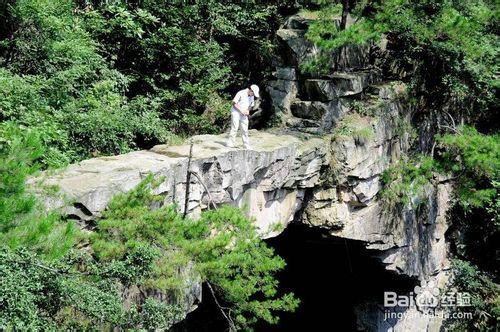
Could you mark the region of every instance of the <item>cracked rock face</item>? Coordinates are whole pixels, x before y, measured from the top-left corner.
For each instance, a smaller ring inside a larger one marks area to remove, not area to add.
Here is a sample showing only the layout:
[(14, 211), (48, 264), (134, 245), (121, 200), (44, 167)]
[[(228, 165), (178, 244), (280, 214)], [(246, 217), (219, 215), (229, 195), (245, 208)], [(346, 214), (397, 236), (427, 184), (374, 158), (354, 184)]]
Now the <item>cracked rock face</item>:
[[(378, 198), (381, 188), (380, 175), (394, 162), (400, 159), (409, 149), (408, 133), (401, 129), (401, 121), (409, 122), (412, 110), (404, 98), (404, 84), (379, 83), (381, 74), (370, 68), (369, 45), (346, 47), (341, 54), (331, 54), (339, 59), (337, 72), (319, 77), (301, 75), (299, 66), (320, 51), (303, 37), (312, 19), (293, 15), (277, 33), (287, 51), (266, 87), (271, 99), (272, 111), (289, 130), (270, 132), (250, 131), (252, 150), (225, 147), (226, 135), (203, 135), (192, 137), (193, 157), (190, 168), (192, 173), (187, 211), (194, 218), (211, 205), (229, 204), (243, 208), (254, 221), (263, 239), (278, 235), (292, 220), (328, 230), (332, 236), (362, 241), (367, 248), (376, 250), (376, 256), (388, 270), (414, 277), (422, 281), (442, 278), (449, 265), (447, 254), (448, 250), (444, 235), (447, 229), (446, 215), (451, 189), (448, 185), (428, 186), (423, 203), (390, 211)], [(166, 178), (155, 191), (164, 197), (164, 204), (176, 203), (182, 213), (184, 207), (190, 145), (186, 143), (179, 146), (159, 145), (148, 151), (138, 151), (118, 156), (95, 158), (72, 165), (54, 174), (44, 174), (30, 182), (60, 186), (60, 195), (44, 197), (47, 208), (57, 208), (83, 225), (98, 217), (115, 194), (131, 190), (150, 173)], [(354, 112), (354, 101), (362, 104), (362, 110), (358, 110), (366, 133), (360, 139), (353, 130), (345, 132), (339, 131), (348, 115)], [(395, 322), (395, 331), (418, 330), (431, 331), (442, 322), (431, 322), (423, 317)], [(370, 330), (381, 331), (385, 328), (378, 315), (367, 308), (359, 310), (359, 324)], [(185, 296), (186, 308), (201, 298), (199, 283), (193, 281)], [(135, 298), (134, 290), (127, 290), (128, 298)]]
[(398, 131), (398, 123), (411, 114), (398, 99), (389, 102), (380, 110), (381, 114), (375, 117), (368, 117), (366, 124), (373, 132), (370, 137), (361, 142), (349, 135), (334, 135), (331, 144), (331, 162), (330, 169), (335, 175), (333, 180), (324, 182), (310, 193), (306, 193), (306, 204), (300, 217), (300, 221), (314, 227), (326, 228), (334, 236), (355, 240), (363, 241), (368, 249), (373, 249), (379, 252), (378, 257), (387, 269), (423, 280), (429, 276), (447, 268), (449, 263), (446, 257), (447, 250), (444, 239), (444, 234), (447, 228), (444, 212), (447, 208), (449, 199), (449, 187), (427, 188), (426, 200), (419, 208), (409, 207), (398, 210), (390, 210), (377, 198), (381, 188), (380, 178), (383, 171), (405, 154), (409, 147), (407, 136)]
[(339, 73), (333, 74), (327, 79), (307, 79), (304, 83), (305, 92), (309, 100), (317, 100), (325, 102), (333, 100), (342, 97), (355, 95), (360, 93), (371, 84), (376, 83), (378, 79), (376, 73), (373, 71), (362, 71), (354, 74), (348, 73)]
[[(314, 187), (319, 180), (321, 167), (328, 163), (328, 147), (322, 139), (312, 137), (251, 131), (250, 136), (253, 150), (225, 147), (226, 136), (203, 135), (192, 137), (193, 145), (193, 156), (190, 171), (195, 174), (191, 178), (188, 208), (188, 213), (195, 217), (211, 204), (219, 205), (226, 204), (238, 206), (248, 210), (249, 214), (255, 221), (263, 237), (276, 235), (276, 225), (286, 226), (300, 207), (305, 189)], [(177, 203), (183, 213), (188, 160), (190, 146), (186, 144), (179, 146), (158, 145), (149, 151), (139, 151), (117, 156), (90, 159), (70, 166), (52, 175), (44, 174), (31, 182), (41, 181), (45, 185), (55, 185), (59, 187), (59, 195), (45, 199), (47, 206), (52, 209), (61, 208), (66, 215), (83, 222), (95, 219), (106, 207), (110, 200), (115, 194), (131, 190), (149, 173), (166, 178), (156, 190), (158, 194), (164, 196), (164, 203)], [(65, 205), (67, 201), (74, 202), (69, 206)]]
[[(294, 14), (277, 33), (285, 49), (281, 62), (286, 69), (279, 67), (271, 88), (293, 83), (293, 89), (281, 89), (289, 93), (284, 97), (271, 93), (272, 100), (287, 118), (287, 125), (301, 132), (316, 133), (331, 138), (330, 148), (331, 158), (329, 166), (324, 168), (323, 179), (316, 187), (305, 191), (301, 213), (295, 219), (310, 226), (327, 229), (334, 236), (363, 241), (368, 249), (378, 250), (377, 256), (387, 269), (423, 280), (447, 267), (446, 252), (443, 239), (446, 228), (445, 217), (437, 217), (439, 209), (446, 210), (448, 201), (439, 199), (444, 188), (428, 188), (425, 208), (409, 207), (390, 212), (378, 198), (382, 186), (380, 180), (382, 174), (390, 165), (403, 157), (409, 150), (409, 135), (402, 124), (410, 122), (411, 107), (406, 99), (405, 85), (395, 82), (381, 82), (382, 73), (371, 66), (370, 45), (345, 47), (340, 54), (331, 53), (338, 65), (327, 73), (317, 74), (299, 72), (302, 65), (322, 52), (304, 37), (314, 18)], [(357, 117), (348, 117), (355, 112), (359, 113)], [(329, 173), (334, 174), (333, 179), (328, 180)]]
[[(347, 45), (341, 51), (337, 50), (331, 51), (327, 54), (321, 52), (319, 48), (306, 39), (305, 34), (309, 26), (313, 19), (298, 15), (293, 15), (287, 20), (282, 28), (277, 31), (277, 35), (280, 40), (286, 47), (285, 49), (287, 53), (285, 56), (288, 62), (291, 62), (295, 67), (305, 63), (321, 53), (322, 55), (338, 59), (337, 64), (337, 69), (342, 71), (345, 70), (354, 70), (366, 68), (370, 65), (370, 45)], [(347, 26), (352, 25), (352, 18), (348, 16)], [(335, 24), (340, 25), (340, 17), (333, 20)]]
[[(320, 178), (320, 170), (329, 160), (328, 146), (322, 139), (304, 135), (250, 131), (250, 138), (253, 150), (225, 147), (226, 135), (204, 135), (192, 137), (193, 147), (190, 169), (191, 173), (188, 208), (189, 215), (195, 218), (210, 205), (228, 204), (241, 207), (254, 221), (262, 238), (278, 235), (294, 217), (295, 213), (301, 208), (305, 190), (316, 186)], [(182, 213), (184, 206), (190, 144), (178, 146), (159, 145), (148, 151), (139, 151), (117, 156), (96, 158), (71, 165), (55, 174), (46, 173), (30, 181), (32, 185), (56, 186), (60, 189), (56, 195), (48, 196), (42, 190), (41, 195), (48, 209), (58, 209), (69, 218), (76, 219), (81, 228), (86, 228), (90, 221), (96, 219), (105, 208), (114, 195), (131, 190), (151, 173), (158, 177), (164, 177), (164, 181), (155, 189), (156, 193), (163, 196), (165, 204), (176, 203)], [(195, 309), (201, 300), (201, 285), (198, 275), (187, 268), (179, 272), (184, 275), (186, 286), (182, 295), (176, 296), (157, 290), (144, 291), (134, 286), (122, 289), (121, 293), (125, 306), (141, 302), (146, 296), (170, 303), (175, 302), (181, 306), (186, 314)]]
[[(284, 50), (280, 65), (297, 69), (293, 79), (293, 88), (286, 98), (271, 93), (273, 104), (286, 115), (286, 124), (297, 131), (320, 134), (330, 138), (330, 164), (322, 170), (322, 180), (314, 188), (305, 190), (301, 209), (294, 220), (310, 226), (326, 229), (332, 236), (361, 241), (369, 249), (374, 249), (375, 255), (388, 270), (413, 277), (423, 283), (429, 280), (446, 280), (449, 267), (447, 243), (444, 236), (447, 229), (446, 212), (449, 205), (451, 188), (447, 185), (429, 185), (419, 203), (413, 201), (411, 205), (389, 208), (378, 197), (382, 187), (380, 177), (385, 170), (404, 156), (409, 150), (409, 135), (403, 123), (410, 124), (412, 111), (406, 98), (405, 86), (397, 82), (382, 82), (383, 75), (371, 65), (381, 62), (374, 55), (384, 56), (385, 43), (378, 44), (378, 50), (372, 45), (346, 46), (339, 52), (321, 51), (304, 36), (315, 17), (292, 15), (277, 33)], [(408, 317), (390, 323), (394, 331), (438, 331), (443, 323), (442, 319), (431, 320), (416, 308), (407, 309)], [(358, 323), (360, 328), (369, 331), (387, 331), (387, 324), (380, 315), (378, 305), (357, 308)], [(300, 73), (301, 66), (319, 55), (330, 57), (336, 65), (317, 73)], [(428, 151), (433, 136), (430, 124), (436, 122), (425, 118), (418, 127), (428, 126), (419, 132), (431, 134), (418, 137), (422, 151)], [(348, 116), (357, 111), (357, 117)], [(353, 21), (349, 16), (347, 24)], [(334, 19), (336, 25), (340, 19)]]

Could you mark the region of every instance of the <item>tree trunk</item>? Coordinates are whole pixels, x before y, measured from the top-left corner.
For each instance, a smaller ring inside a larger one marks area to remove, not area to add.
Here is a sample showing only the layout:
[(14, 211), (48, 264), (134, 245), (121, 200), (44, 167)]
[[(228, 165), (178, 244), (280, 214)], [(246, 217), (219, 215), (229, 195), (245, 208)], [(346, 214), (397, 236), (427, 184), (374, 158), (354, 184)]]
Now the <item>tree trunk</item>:
[(342, 16), (340, 26), (340, 30), (345, 30), (347, 21), (347, 17), (349, 12), (350, 6), (350, 0), (342, 0)]

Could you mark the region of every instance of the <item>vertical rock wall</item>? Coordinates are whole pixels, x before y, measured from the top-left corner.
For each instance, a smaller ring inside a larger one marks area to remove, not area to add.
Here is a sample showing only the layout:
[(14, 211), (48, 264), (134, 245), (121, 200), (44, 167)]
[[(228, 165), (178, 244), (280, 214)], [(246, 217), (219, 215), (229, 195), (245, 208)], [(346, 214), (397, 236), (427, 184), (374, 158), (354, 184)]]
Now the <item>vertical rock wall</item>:
[[(444, 235), (447, 229), (446, 212), (449, 204), (451, 188), (447, 185), (428, 185), (422, 202), (415, 198), (408, 206), (390, 207), (379, 199), (381, 189), (381, 175), (388, 167), (410, 153), (414, 139), (411, 127), (413, 109), (408, 99), (405, 85), (400, 82), (387, 81), (382, 73), (373, 65), (378, 61), (373, 55), (381, 50), (377, 45), (350, 46), (326, 55), (336, 60), (336, 64), (324, 74), (306, 73), (301, 72), (302, 65), (322, 52), (304, 38), (312, 19), (299, 15), (291, 16), (277, 33), (284, 51), (274, 79), (268, 87), (276, 117), (293, 130), (321, 135), (328, 138), (331, 157), (329, 165), (323, 168), (321, 178), (316, 186), (305, 191), (303, 207), (296, 215), (295, 220), (310, 226), (326, 229), (332, 236), (361, 241), (388, 270), (418, 279), (423, 285), (431, 281), (443, 287), (446, 282), (449, 263), (447, 256), (448, 250)], [(434, 319), (424, 315), (420, 307), (407, 309), (407, 317), (390, 322), (394, 331), (438, 331), (443, 319)], [(388, 327), (376, 305), (358, 308), (359, 328), (371, 331), (387, 331)], [(429, 139), (417, 137), (418, 147), (422, 150), (422, 144)], [(294, 74), (289, 76), (279, 75), (283, 71)]]

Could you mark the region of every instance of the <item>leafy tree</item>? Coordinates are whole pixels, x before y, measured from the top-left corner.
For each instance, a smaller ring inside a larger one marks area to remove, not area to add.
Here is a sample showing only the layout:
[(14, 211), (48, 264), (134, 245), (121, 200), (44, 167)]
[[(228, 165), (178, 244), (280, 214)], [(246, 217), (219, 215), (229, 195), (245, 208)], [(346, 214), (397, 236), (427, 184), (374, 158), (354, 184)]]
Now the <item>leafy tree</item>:
[(496, 275), (500, 272), (498, 264), (489, 258), (495, 256), (498, 249), (498, 242), (500, 238), (500, 210), (499, 206), (500, 160), (500, 140), (498, 134), (486, 135), (480, 133), (471, 126), (459, 127), (456, 134), (448, 134), (438, 137), (439, 147), (435, 164), (438, 171), (452, 175), (455, 184), (454, 199), (455, 205), (451, 211), (452, 221), (452, 226), (449, 232), (450, 236), (453, 240), (455, 254), (462, 259), (470, 261), (480, 268)]
[(227, 124), (230, 95), (250, 80), (261, 80), (268, 70), (273, 49), (271, 41), (279, 25), (280, 13), (294, 6), (282, 0), (275, 0), (269, 3), (200, 1), (190, 3), (165, 1), (139, 1), (7, 0), (0, 7), (0, 121), (10, 120), (38, 130), (46, 150), (43, 159), (45, 166), (58, 166), (93, 156), (122, 153), (138, 148), (147, 148), (159, 142), (168, 142), (178, 134), (217, 133)]
[(10, 36), (3, 40), (0, 49), (0, 64), (5, 65), (0, 71), (0, 121), (10, 120), (31, 128), (36, 128), (47, 150), (43, 158), (44, 163), (50, 166), (60, 166), (71, 161), (101, 154), (114, 154), (128, 151), (136, 145), (140, 138), (147, 139), (165, 140), (167, 136), (163, 123), (156, 112), (144, 106), (141, 100), (129, 102), (124, 95), (129, 79), (117, 71), (109, 68), (105, 60), (98, 52), (99, 45), (91, 38), (83, 21), (75, 12), (74, 3), (70, 1), (52, 1), (24, 0), (18, 1), (7, 7), (2, 15), (10, 19)]
[(199, 274), (201, 280), (212, 284), (224, 304), (227, 318), (232, 326), (247, 327), (261, 319), (271, 323), (276, 323), (278, 319), (275, 312), (295, 310), (298, 304), (292, 293), (277, 297), (278, 283), (274, 275), (286, 265), (259, 237), (252, 223), (237, 208), (223, 207), (217, 210), (204, 212), (199, 220), (183, 219), (172, 206), (164, 206), (151, 211), (151, 205), (157, 204), (162, 198), (151, 194), (151, 185), (156, 185), (150, 176), (139, 185), (136, 190), (115, 197), (97, 225), (97, 229), (92, 236), (92, 248), (101, 262), (122, 261), (135, 252), (146, 250), (154, 253), (153, 268), (140, 282), (144, 287), (181, 293), (188, 281), (196, 278), (187, 278), (176, 272), (187, 268), (191, 262), (194, 266), (194, 273)]
[(278, 26), (279, 11), (289, 6), (285, 1), (273, 1), (263, 4), (256, 2), (223, 2), (209, 0), (186, 3), (165, 1), (118, 1), (112, 2), (92, 1), (84, 17), (92, 28), (93, 35), (103, 45), (104, 54), (113, 66), (131, 79), (130, 88), (127, 92), (127, 96), (148, 95), (158, 101), (158, 110), (167, 121), (169, 129), (178, 133), (218, 132), (227, 118), (230, 96), (226, 93), (229, 88), (233, 91), (240, 88), (251, 78), (259, 80), (263, 77), (263, 68), (268, 65), (273, 48), (271, 41)]

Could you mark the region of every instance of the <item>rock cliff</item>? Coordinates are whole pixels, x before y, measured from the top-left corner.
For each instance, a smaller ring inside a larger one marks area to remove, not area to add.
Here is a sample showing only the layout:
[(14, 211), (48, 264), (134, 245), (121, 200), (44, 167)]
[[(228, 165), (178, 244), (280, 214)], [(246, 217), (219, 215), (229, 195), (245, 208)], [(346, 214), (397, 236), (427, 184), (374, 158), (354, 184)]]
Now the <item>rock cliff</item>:
[[(281, 129), (270, 131), (251, 131), (252, 150), (225, 147), (226, 135), (204, 135), (192, 137), (189, 142), (178, 146), (159, 145), (148, 151), (139, 151), (117, 156), (86, 160), (53, 174), (44, 174), (32, 182), (59, 186), (59, 195), (46, 200), (47, 207), (61, 209), (67, 216), (78, 221), (83, 227), (102, 212), (113, 195), (133, 188), (149, 173), (164, 177), (163, 183), (156, 189), (166, 203), (176, 203), (183, 213), (191, 141), (193, 158), (189, 170), (192, 174), (189, 189), (188, 213), (195, 217), (210, 205), (230, 204), (241, 207), (253, 218), (263, 238), (275, 236), (292, 221), (327, 230), (331, 236), (361, 241), (388, 270), (415, 278), (424, 283), (436, 279), (441, 286), (445, 281), (448, 266), (447, 249), (444, 234), (447, 228), (446, 211), (448, 207), (450, 188), (446, 185), (428, 186), (424, 201), (396, 209), (388, 209), (378, 198), (381, 188), (380, 178), (385, 169), (408, 153), (412, 139), (411, 124), (412, 106), (406, 98), (405, 86), (400, 82), (385, 81), (382, 74), (374, 65), (374, 45), (348, 47), (338, 54), (330, 54), (338, 59), (336, 67), (330, 75), (301, 74), (300, 65), (319, 51), (303, 37), (311, 20), (305, 17), (292, 16), (278, 32), (283, 56), (266, 88), (271, 100), (271, 110), (281, 123)], [(423, 316), (417, 307), (414, 318), (405, 318), (393, 323), (394, 331), (421, 330), (435, 331), (443, 322)], [(359, 328), (381, 331), (387, 330), (382, 318), (370, 306), (358, 308)], [(199, 296), (199, 287), (193, 291)]]
[[(339, 51), (326, 54), (304, 38), (312, 19), (298, 14), (288, 19), (278, 34), (283, 54), (268, 87), (274, 114), (284, 125), (301, 132), (310, 132), (329, 137), (331, 163), (322, 171), (320, 184), (305, 193), (303, 207), (296, 216), (296, 221), (315, 227), (326, 229), (331, 236), (361, 241), (365, 244), (366, 248), (374, 250), (375, 255), (388, 270), (415, 278), (423, 284), (432, 283), (441, 289), (446, 282), (449, 267), (448, 248), (445, 238), (447, 227), (446, 212), (449, 205), (451, 188), (447, 185), (431, 185), (426, 188), (424, 198), (415, 198), (407, 206), (390, 207), (378, 198), (381, 188), (381, 176), (383, 171), (409, 153), (413, 142), (422, 140), (412, 128), (421, 124), (412, 124), (413, 107), (407, 98), (406, 87), (400, 82), (388, 80), (376, 65), (385, 48), (384, 39), (380, 45), (348, 46)], [(390, 327), (395, 331), (439, 331), (443, 319), (425, 316), (421, 307), (406, 309), (407, 315), (391, 322)], [(379, 307), (375, 305), (358, 308), (358, 325), (360, 329), (371, 331), (388, 331), (388, 324), (381, 315)], [(302, 65), (320, 54), (337, 60), (327, 74), (316, 72), (301, 72)], [(426, 150), (420, 143), (420, 149)]]

